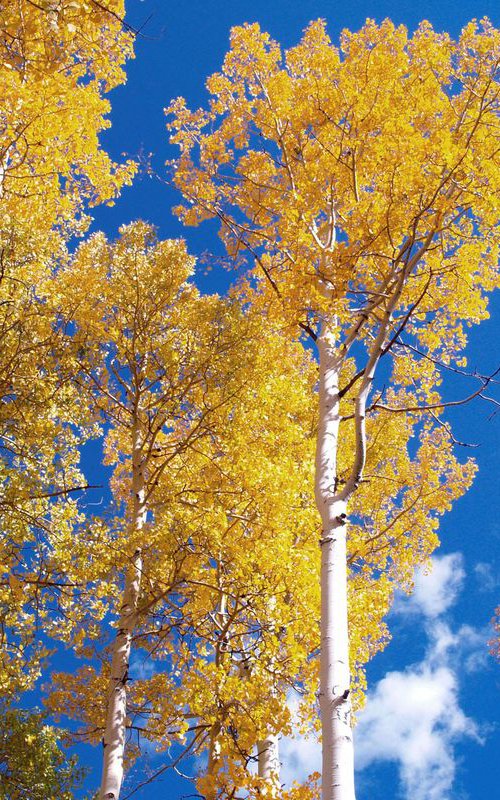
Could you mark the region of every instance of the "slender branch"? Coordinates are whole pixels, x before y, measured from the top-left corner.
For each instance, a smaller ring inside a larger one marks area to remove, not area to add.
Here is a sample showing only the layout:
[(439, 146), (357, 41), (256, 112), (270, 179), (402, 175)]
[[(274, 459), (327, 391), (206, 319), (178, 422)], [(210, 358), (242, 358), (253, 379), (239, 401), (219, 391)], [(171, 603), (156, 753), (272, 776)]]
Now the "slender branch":
[(153, 782), (158, 777), (169, 769), (174, 769), (181, 761), (194, 747), (200, 738), (205, 732), (205, 728), (201, 728), (195, 735), (193, 739), (172, 763), (163, 766), (147, 779), (138, 784), (135, 788), (124, 797), (123, 800), (127, 800), (143, 787)]
[(393, 413), (422, 412), (437, 410), (442, 408), (457, 407), (465, 404), (478, 397), (494, 404), (500, 406), (500, 402), (488, 396), (483, 395), (483, 391), (495, 375), (500, 371), (500, 366), (490, 377), (486, 378), (481, 386), (475, 391), (466, 397), (459, 400), (428, 404), (423, 406), (417, 405), (413, 406), (395, 407), (385, 405), (377, 402), (371, 406), (369, 410), (377, 409)]
[(72, 493), (89, 489), (98, 489), (103, 488), (102, 484), (97, 485), (88, 484), (74, 487), (46, 493), (35, 495), (30, 495), (28, 499), (32, 500), (37, 499), (49, 498), (56, 497)]
[(310, 326), (309, 324), (305, 323), (299, 322), (299, 327), (310, 336), (313, 341), (316, 342), (318, 338), (318, 336), (315, 332)]
[(421, 293), (415, 302), (410, 307), (403, 317), (402, 322), (398, 325), (397, 329), (385, 347), (383, 348), (382, 355), (385, 355), (393, 346), (397, 341), (404, 330), (415, 310), (420, 304), (427, 293), (432, 278), (432, 274), (431, 272)]
[(468, 448), (476, 448), (480, 446), (479, 444), (468, 443), (456, 439), (452, 432), (450, 425), (439, 417), (430, 410), (430, 416), (435, 420), (436, 424), (443, 428), (446, 432), (452, 444), (455, 445)]

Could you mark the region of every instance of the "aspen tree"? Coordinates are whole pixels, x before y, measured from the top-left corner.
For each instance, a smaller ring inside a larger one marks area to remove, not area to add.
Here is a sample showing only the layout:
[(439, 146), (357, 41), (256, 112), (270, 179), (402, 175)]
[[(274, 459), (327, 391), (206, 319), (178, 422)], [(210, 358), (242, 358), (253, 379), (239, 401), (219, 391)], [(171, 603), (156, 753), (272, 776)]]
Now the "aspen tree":
[(54, 226), (80, 231), (85, 228), (84, 203), (112, 202), (124, 183), (129, 183), (135, 169), (134, 164), (116, 165), (98, 143), (98, 134), (110, 124), (106, 117), (111, 107), (103, 95), (125, 80), (123, 65), (132, 54), (133, 35), (124, 29), (121, 21), (124, 11), (123, 0), (110, 0), (105, 7), (90, 0), (45, 0), (39, 4), (24, 0), (13, 0), (0, 8), (0, 84), (2, 92), (4, 122), (0, 136), (0, 200), (4, 209), (3, 229), (38, 236), (54, 236)]
[[(2, 98), (2, 127), (0, 133), (0, 329), (3, 347), (0, 361), (1, 433), (12, 434), (15, 417), (29, 412), (33, 404), (38, 407), (26, 429), (53, 399), (58, 376), (41, 364), (57, 339), (47, 304), (48, 279), (56, 264), (65, 257), (65, 244), (68, 234), (82, 234), (90, 221), (84, 212), (85, 203), (112, 202), (124, 183), (130, 183), (136, 167), (131, 161), (124, 165), (114, 164), (98, 142), (99, 133), (110, 125), (106, 117), (110, 107), (103, 94), (125, 80), (123, 64), (132, 54), (132, 34), (123, 31), (118, 17), (123, 13), (123, 2), (111, 0), (106, 11), (90, 0), (64, 0), (37, 4), (26, 0), (13, 0), (0, 8), (0, 94)], [(30, 434), (19, 425), (15, 437)]]
[[(46, 303), (49, 277), (56, 264), (65, 257), (65, 243), (68, 235), (83, 233), (90, 220), (85, 214), (85, 203), (113, 202), (124, 182), (129, 184), (135, 171), (135, 164), (116, 165), (99, 145), (98, 136), (109, 124), (106, 115), (111, 107), (103, 94), (125, 80), (123, 65), (132, 54), (132, 35), (124, 31), (118, 18), (123, 11), (123, 2), (112, 0), (105, 11), (89, 0), (33, 3), (26, 0), (13, 0), (0, 8), (0, 94), (2, 98), (2, 127), (0, 133), (0, 328), (3, 346), (0, 362), (0, 390), (3, 403), (0, 420), (3, 432), (12, 432), (12, 411), (20, 416), (35, 402), (39, 411), (53, 399), (55, 377), (50, 368), (44, 369), (41, 362), (54, 343), (53, 321)], [(46, 380), (49, 384), (43, 396)]]
[[(162, 412), (166, 413), (155, 440), (148, 443), (151, 459), (145, 466), (147, 507), (151, 518), (144, 530), (124, 530), (122, 545), (108, 536), (101, 541), (88, 535), (87, 557), (102, 564), (103, 579), (110, 556), (106, 548), (126, 549), (132, 561), (142, 541), (143, 562), (137, 579), (141, 584), (139, 607), (131, 614), (128, 643), (152, 653), (161, 670), (149, 680), (135, 680), (128, 692), (128, 726), (140, 725), (147, 737), (166, 746), (184, 739), (194, 715), (199, 718), (195, 734), (221, 725), (225, 730), (221, 751), (223, 765), (235, 744), (228, 729), (239, 730), (243, 748), (250, 753), (264, 725), (265, 693), (261, 686), (276, 679), (263, 670), (249, 681), (252, 692), (240, 687), (241, 706), (226, 714), (223, 709), (232, 704), (225, 688), (239, 681), (238, 669), (246, 639), (262, 643), (272, 630), (261, 595), (266, 584), (261, 571), (266, 560), (283, 594), (293, 574), (293, 564), (287, 563), (281, 577), (262, 534), (262, 525), (281, 527), (287, 538), (300, 536), (295, 517), (302, 516), (300, 527), (313, 543), (299, 555), (306, 561), (314, 550), (313, 512), (301, 488), (301, 480), (284, 482), (283, 457), (276, 458), (280, 448), (286, 446), (293, 469), (309, 474), (312, 463), (312, 438), (296, 437), (297, 430), (313, 426), (307, 402), (314, 369), (300, 349), (284, 340), (273, 342), (282, 357), (294, 364), (293, 381), (286, 385), (267, 355), (235, 302), (199, 296), (188, 283), (170, 307), (160, 302), (165, 281), (182, 281), (182, 265), (168, 253), (167, 242), (156, 245), (151, 227), (139, 223), (122, 230), (122, 239), (112, 248), (99, 236), (83, 245), (63, 280), (68, 318), (78, 325), (73, 344), (80, 363), (80, 383), (110, 423), (106, 447), (108, 463), (117, 463), (113, 485), (117, 502), (125, 502), (130, 474), (126, 428), (130, 392), (122, 394), (133, 368), (132, 352), (149, 363), (143, 396), (148, 414), (147, 430), (154, 430)], [(103, 722), (93, 698), (102, 690), (102, 679), (87, 666), (74, 677), (58, 676), (48, 706), (85, 722), (90, 739), (98, 735)], [(262, 416), (260, 399), (269, 393), (272, 380), (290, 401), (272, 420)], [(304, 511), (290, 510), (296, 524), (284, 523), (278, 497), (288, 487)], [(225, 634), (213, 623), (223, 596), (231, 618)], [(250, 447), (262, 449), (261, 459), (249, 469), (244, 458)], [(258, 562), (247, 563), (253, 535), (259, 538)], [(316, 628), (301, 637), (304, 651), (315, 647)], [(257, 371), (252, 376), (242, 355), (252, 352)], [(279, 608), (294, 619), (297, 614), (289, 599)], [(219, 676), (214, 675), (208, 651), (214, 646)], [(265, 496), (272, 464), (276, 474), (273, 489)], [(256, 715), (244, 730), (245, 708)], [(297, 618), (289, 638), (299, 637), (300, 626)], [(306, 585), (300, 591), (302, 605), (311, 589)], [(161, 383), (155, 380), (156, 369), (164, 373)], [(214, 696), (219, 696), (221, 705), (214, 707)], [(248, 525), (257, 515), (260, 525)], [(84, 561), (78, 568), (85, 579)], [(216, 557), (221, 567), (216, 579)], [(137, 270), (140, 288), (133, 278)]]
[[(182, 611), (181, 638), (171, 642), (171, 607), (157, 605), (155, 619), (161, 622), (157, 635), (151, 630), (148, 646), (156, 659), (170, 665), (146, 680), (134, 681), (130, 692), (135, 709), (147, 709), (146, 736), (164, 749), (174, 744), (173, 729), (185, 730), (184, 749), (199, 754), (208, 751), (208, 768), (196, 784), (201, 795), (228, 798), (234, 795), (274, 796), (278, 787), (275, 769), (260, 778), (249, 769), (258, 759), (257, 742), (291, 733), (290, 691), (297, 691), (300, 718), (307, 726), (316, 703), (317, 661), (312, 656), (319, 646), (319, 562), (316, 545), (320, 534), (315, 516), (313, 490), (316, 411), (309, 401), (318, 370), (298, 343), (288, 343), (279, 331), (266, 327), (266, 347), (262, 347), (262, 318), (252, 320), (253, 337), (245, 342), (244, 352), (253, 369), (235, 403), (224, 406), (213, 422), (214, 442), (204, 439), (202, 448), (184, 453), (182, 470), (185, 513), (177, 512), (177, 527), (188, 535), (190, 554), (184, 562), (184, 577), (177, 593)], [(365, 542), (368, 525), (376, 543), (388, 528), (401, 541), (411, 532), (415, 552), (429, 552), (435, 545), (435, 515), (457, 494), (470, 471), (457, 464), (445, 441), (441, 456), (446, 482), (422, 468), (422, 462), (437, 455), (424, 446), (411, 459), (407, 451), (413, 428), (385, 415), (376, 420), (369, 433), (382, 444), (369, 452), (367, 474), (385, 471), (396, 448), (402, 489), (409, 488), (403, 509), (393, 501), (393, 483), (389, 481), (382, 493), (379, 485), (365, 482), (359, 491), (351, 531), (354, 543)], [(388, 638), (382, 619), (392, 596), (391, 580), (357, 570), (354, 546), (350, 554), (353, 572), (350, 582), (351, 659), (354, 674), (353, 695), (360, 706), (365, 683), (363, 666)], [(346, 435), (346, 456), (353, 445), (352, 430)], [(309, 797), (314, 788), (306, 784), (301, 787), (302, 796)], [(173, 670), (179, 675), (177, 687), (170, 683)], [(237, 349), (229, 373), (237, 368)], [(154, 524), (163, 525), (159, 508)]]
[[(80, 247), (68, 272), (60, 278), (65, 283), (68, 319), (78, 327), (74, 336), (81, 388), (86, 391), (107, 430), (107, 463), (116, 465), (113, 486), (117, 508), (123, 507), (126, 522), (123, 534), (121, 569), (125, 571), (124, 586), (112, 656), (104, 738), (104, 754), (101, 797), (118, 798), (122, 781), (127, 709), (127, 684), (132, 640), (137, 625), (145, 553), (154, 547), (147, 524), (148, 513), (160, 477), (176, 453), (205, 433), (203, 422), (207, 409), (195, 415), (189, 398), (203, 380), (206, 352), (200, 354), (193, 332), (201, 321), (194, 308), (197, 304), (208, 309), (211, 301), (202, 302), (193, 285), (187, 283), (195, 262), (187, 254), (184, 243), (175, 241), (157, 242), (152, 227), (140, 222), (121, 229), (121, 238), (110, 246), (102, 235), (96, 235)], [(208, 348), (215, 343), (217, 333), (212, 333)]]
[[(198, 553), (188, 559), (193, 521), (199, 526), (199, 510), (190, 503), (190, 493), (207, 493), (206, 468), (216, 459), (217, 431), (222, 424), (221, 409), (233, 402), (248, 373), (238, 362), (238, 348), (243, 336), (236, 323), (242, 314), (233, 302), (232, 324), (230, 306), (216, 297), (201, 297), (189, 279), (194, 264), (181, 241), (157, 242), (153, 228), (140, 222), (121, 228), (121, 238), (110, 246), (102, 235), (95, 235), (80, 247), (69, 269), (56, 278), (68, 323), (69, 342), (75, 355), (75, 380), (101, 418), (106, 430), (106, 463), (116, 466), (112, 483), (116, 509), (124, 514), (118, 541), (109, 536), (94, 544), (93, 560), (99, 558), (104, 573), (112, 561), (105, 548), (118, 548), (117, 570), (126, 572), (115, 641), (113, 647), (104, 739), (104, 761), (101, 797), (120, 796), (129, 708), (145, 706), (137, 700), (142, 687), (127, 704), (127, 684), (133, 638), (142, 641), (159, 604), (166, 598), (168, 613), (173, 609), (170, 595), (182, 598), (183, 584), (191, 582), (200, 569)], [(197, 489), (188, 488), (184, 474), (185, 450), (198, 452), (199, 472)], [(55, 710), (64, 703), (70, 710), (76, 701), (60, 701), (76, 684), (61, 675), (59, 692), (53, 693), (49, 706)], [(189, 628), (185, 615), (170, 625), (171, 635), (166, 645), (168, 656), (173, 657), (177, 643), (175, 628)], [(87, 668), (76, 676), (82, 697), (94, 674)], [(161, 649), (153, 643), (162, 630), (148, 633), (154, 651)], [(95, 719), (95, 706), (78, 710)], [(181, 713), (175, 709), (173, 716), (184, 724)], [(174, 688), (170, 674), (166, 676), (172, 693)], [(205, 513), (204, 526), (213, 522)], [(189, 515), (179, 513), (185, 504)], [(77, 627), (78, 647), (82, 641)], [(85, 564), (79, 564), (85, 578)], [(98, 720), (93, 733), (101, 727)]]
[[(413, 427), (421, 442), (420, 475), (447, 490), (435, 511), (442, 512), (470, 483), (472, 466), (450, 472), (444, 464), (454, 442), (439, 391), (442, 374), (450, 364), (463, 369), (467, 327), (487, 317), (487, 292), (498, 286), (499, 146), (499, 79), (500, 35), (487, 20), (467, 25), (456, 42), (424, 21), (412, 36), (386, 19), (380, 26), (369, 20), (358, 33), (343, 31), (339, 50), (331, 44), (323, 22), (311, 23), (299, 45), (285, 52), (254, 24), (234, 29), (222, 71), (207, 80), (212, 97), (209, 110), (190, 111), (181, 98), (170, 104), (170, 128), (182, 154), (173, 164), (175, 182), (188, 202), (177, 211), (187, 225), (217, 217), (229, 254), (253, 260), (251, 301), (288, 327), (291, 336), (306, 332), (316, 344), (319, 360), (319, 420), (315, 485), (317, 507), (322, 521), (321, 712), (323, 747), (323, 800), (351, 800), (355, 797), (350, 683), (347, 573), (385, 573), (396, 580), (407, 580), (410, 570), (433, 551), (436, 521), (422, 517), (413, 532), (401, 520), (421, 492), (413, 474), (410, 484), (402, 483), (398, 452), (390, 452), (380, 473), (369, 475), (367, 453), (381, 445), (370, 426), (388, 414)], [(377, 532), (370, 521), (360, 535), (347, 536), (359, 508), (357, 500), (367, 479), (382, 489), (386, 481), (394, 481), (393, 505), (402, 513)], [(476, 381), (469, 398), (483, 394), (490, 378), (470, 374)], [(350, 430), (352, 448), (346, 448)]]
[(59, 536), (65, 537), (79, 519), (73, 492), (85, 484), (78, 468), (78, 446), (85, 427), (85, 412), (56, 362), (60, 339), (53, 304), (48, 298), (51, 271), (66, 258), (66, 240), (71, 233), (82, 234), (89, 222), (84, 205), (113, 201), (123, 184), (131, 181), (136, 166), (114, 164), (98, 142), (99, 133), (110, 124), (105, 117), (110, 107), (103, 94), (125, 80), (123, 65), (132, 52), (132, 35), (124, 31), (119, 19), (124, 4), (111, 0), (106, 10), (83, 0), (32, 3), (27, 0), (13, 0), (0, 6), (0, 95), (2, 99), (2, 123), (0, 133), (0, 374), (0, 471), (4, 485), (0, 508), (2, 520), (1, 554), (2, 644), (0, 679), (4, 696), (30, 687), (38, 674), (44, 646), (37, 646), (37, 625), (48, 626), (47, 607), (61, 592), (72, 591), (51, 559)]

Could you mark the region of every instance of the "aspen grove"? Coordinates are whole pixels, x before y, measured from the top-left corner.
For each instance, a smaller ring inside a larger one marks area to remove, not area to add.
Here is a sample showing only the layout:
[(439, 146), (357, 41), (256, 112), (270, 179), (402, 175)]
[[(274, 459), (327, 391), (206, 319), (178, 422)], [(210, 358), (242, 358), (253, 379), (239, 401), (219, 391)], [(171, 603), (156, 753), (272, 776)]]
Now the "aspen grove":
[[(126, 22), (124, 0), (14, 0), (0, 5), (0, 387), (1, 553), (0, 613), (0, 798), (78, 798), (85, 773), (67, 747), (93, 753), (86, 786), (98, 800), (118, 800), (157, 791), (155, 781), (173, 773), (192, 783), (197, 797), (218, 800), (355, 800), (355, 722), (367, 698), (367, 664), (391, 639), (386, 619), (398, 591), (411, 592), (416, 569), (426, 569), (437, 546), (440, 518), (471, 487), (477, 464), (460, 450), (450, 420), (452, 409), (478, 400), (493, 403), (497, 372), (481, 373), (467, 366), (468, 329), (488, 318), (488, 295), (500, 285), (500, 32), (486, 19), (469, 23), (455, 40), (423, 21), (413, 33), (387, 20), (342, 33), (338, 47), (330, 40), (324, 20), (309, 23), (299, 43), (286, 51), (256, 24), (234, 26), (220, 72), (207, 78), (208, 104), (192, 111), (182, 97), (166, 100), (171, 152), (167, 176), (179, 199), (173, 213), (186, 226), (205, 225), (208, 250), (215, 225), (236, 280), (224, 291), (204, 291), (193, 238), (165, 238), (145, 219), (124, 220), (116, 233), (90, 232), (92, 207), (114, 203), (139, 172), (155, 177), (141, 157), (115, 162), (101, 142), (111, 108), (105, 94), (125, 81), (125, 66), (142, 34)], [(281, 744), (301, 735), (320, 742), (323, 768), (291, 783), (282, 777), (287, 755)], [(490, 651), (499, 653), (497, 616)]]

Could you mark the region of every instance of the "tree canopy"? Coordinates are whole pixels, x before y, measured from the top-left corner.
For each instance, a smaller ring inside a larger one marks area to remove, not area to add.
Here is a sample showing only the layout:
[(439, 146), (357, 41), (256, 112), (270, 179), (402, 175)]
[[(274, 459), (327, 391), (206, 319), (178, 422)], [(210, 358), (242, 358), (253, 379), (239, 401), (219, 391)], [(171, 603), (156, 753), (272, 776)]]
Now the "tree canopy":
[[(286, 51), (255, 23), (235, 27), (221, 70), (207, 79), (208, 106), (191, 111), (181, 97), (170, 103), (168, 128), (180, 155), (168, 163), (172, 180), (184, 199), (175, 213), (188, 226), (216, 219), (229, 264), (241, 273), (226, 295), (202, 293), (189, 240), (164, 238), (143, 219), (122, 225), (116, 237), (98, 231), (87, 236), (93, 206), (113, 203), (138, 170), (132, 158), (117, 164), (101, 143), (111, 107), (105, 95), (125, 81), (125, 62), (133, 56), (134, 32), (125, 20), (123, 0), (14, 0), (0, 10), (0, 293), (0, 472), (4, 481), (0, 501), (0, 700), (5, 703), (4, 733), (0, 740), (0, 787), (6, 798), (70, 797), (81, 776), (74, 759), (63, 756), (56, 731), (40, 716), (15, 707), (44, 678), (43, 699), (52, 718), (71, 720), (65, 742), (103, 743), (101, 800), (119, 800), (124, 772), (150, 747), (163, 755), (159, 775), (194, 756), (196, 789), (207, 800), (310, 800), (320, 793), (317, 773), (287, 788), (281, 786), (279, 740), (299, 730), (323, 737), (323, 800), (354, 800), (352, 725), (366, 698), (366, 665), (391, 637), (385, 619), (398, 589), (411, 591), (416, 567), (427, 567), (437, 544), (440, 519), (473, 483), (474, 459), (461, 457), (448, 410), (473, 399), (487, 400), (496, 375), (469, 370), (465, 353), (469, 328), (488, 317), (488, 295), (499, 286), (500, 138), (500, 34), (487, 19), (470, 22), (455, 41), (423, 21), (412, 35), (404, 26), (370, 20), (357, 32), (344, 31), (337, 48), (321, 19), (308, 25), (299, 44)], [(99, 463), (97, 482), (86, 473), (89, 451)], [(57, 652), (57, 673), (48, 674)]]

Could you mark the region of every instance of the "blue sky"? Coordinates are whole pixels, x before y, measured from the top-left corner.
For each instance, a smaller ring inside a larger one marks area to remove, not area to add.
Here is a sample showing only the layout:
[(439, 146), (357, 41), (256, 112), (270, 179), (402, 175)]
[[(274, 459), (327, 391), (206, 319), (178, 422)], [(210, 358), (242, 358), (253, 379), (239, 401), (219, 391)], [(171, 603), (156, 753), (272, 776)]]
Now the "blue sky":
[[(358, 766), (358, 800), (385, 800), (390, 797), (411, 800), (478, 800), (498, 794), (495, 765), (500, 754), (500, 732), (496, 718), (500, 695), (500, 668), (487, 655), (488, 624), (495, 606), (500, 603), (500, 495), (497, 489), (500, 473), (497, 456), (500, 443), (500, 416), (489, 419), (492, 408), (481, 402), (457, 411), (452, 418), (459, 439), (481, 444), (474, 453), (480, 468), (473, 488), (444, 519), (441, 528), (442, 546), (436, 557), (434, 573), (417, 576), (414, 598), (399, 598), (389, 620), (394, 641), (370, 664), (368, 703), (357, 732)], [(165, 160), (174, 154), (168, 146), (163, 109), (174, 96), (183, 95), (192, 107), (206, 101), (205, 78), (220, 67), (232, 25), (257, 21), (286, 47), (296, 43), (308, 21), (323, 16), (334, 41), (343, 27), (358, 29), (368, 16), (380, 21), (386, 16), (413, 29), (421, 19), (429, 19), (435, 27), (456, 34), (469, 18), (486, 16), (500, 26), (499, 0), (480, 2), (396, 2), (388, 0), (339, 4), (328, 0), (208, 1), (128, 0), (128, 19), (135, 28), (144, 27), (136, 47), (136, 59), (128, 65), (128, 82), (112, 93), (112, 127), (102, 140), (114, 156), (151, 154), (154, 168), (162, 176)], [(209, 228), (183, 229), (169, 211), (179, 198), (162, 182), (144, 178), (125, 191), (114, 207), (95, 210), (95, 226), (114, 236), (119, 225), (140, 217), (156, 224), (162, 237), (185, 236), (193, 254), (218, 246)], [(468, 354), (470, 367), (487, 374), (500, 364), (500, 297), (491, 300), (492, 319), (472, 332)], [(319, 750), (314, 742), (284, 742), (286, 779), (298, 778), (313, 765)], [(166, 775), (163, 781), (135, 794), (136, 799), (166, 796), (180, 797), (194, 791), (188, 782)], [(199, 278), (204, 290), (223, 289), (229, 279), (215, 271)], [(99, 754), (86, 752), (86, 759), (97, 768)], [(151, 755), (151, 766), (161, 767), (161, 759)], [(449, 390), (450, 398), (462, 390), (454, 384)], [(98, 774), (92, 773), (92, 785), (97, 784)]]

